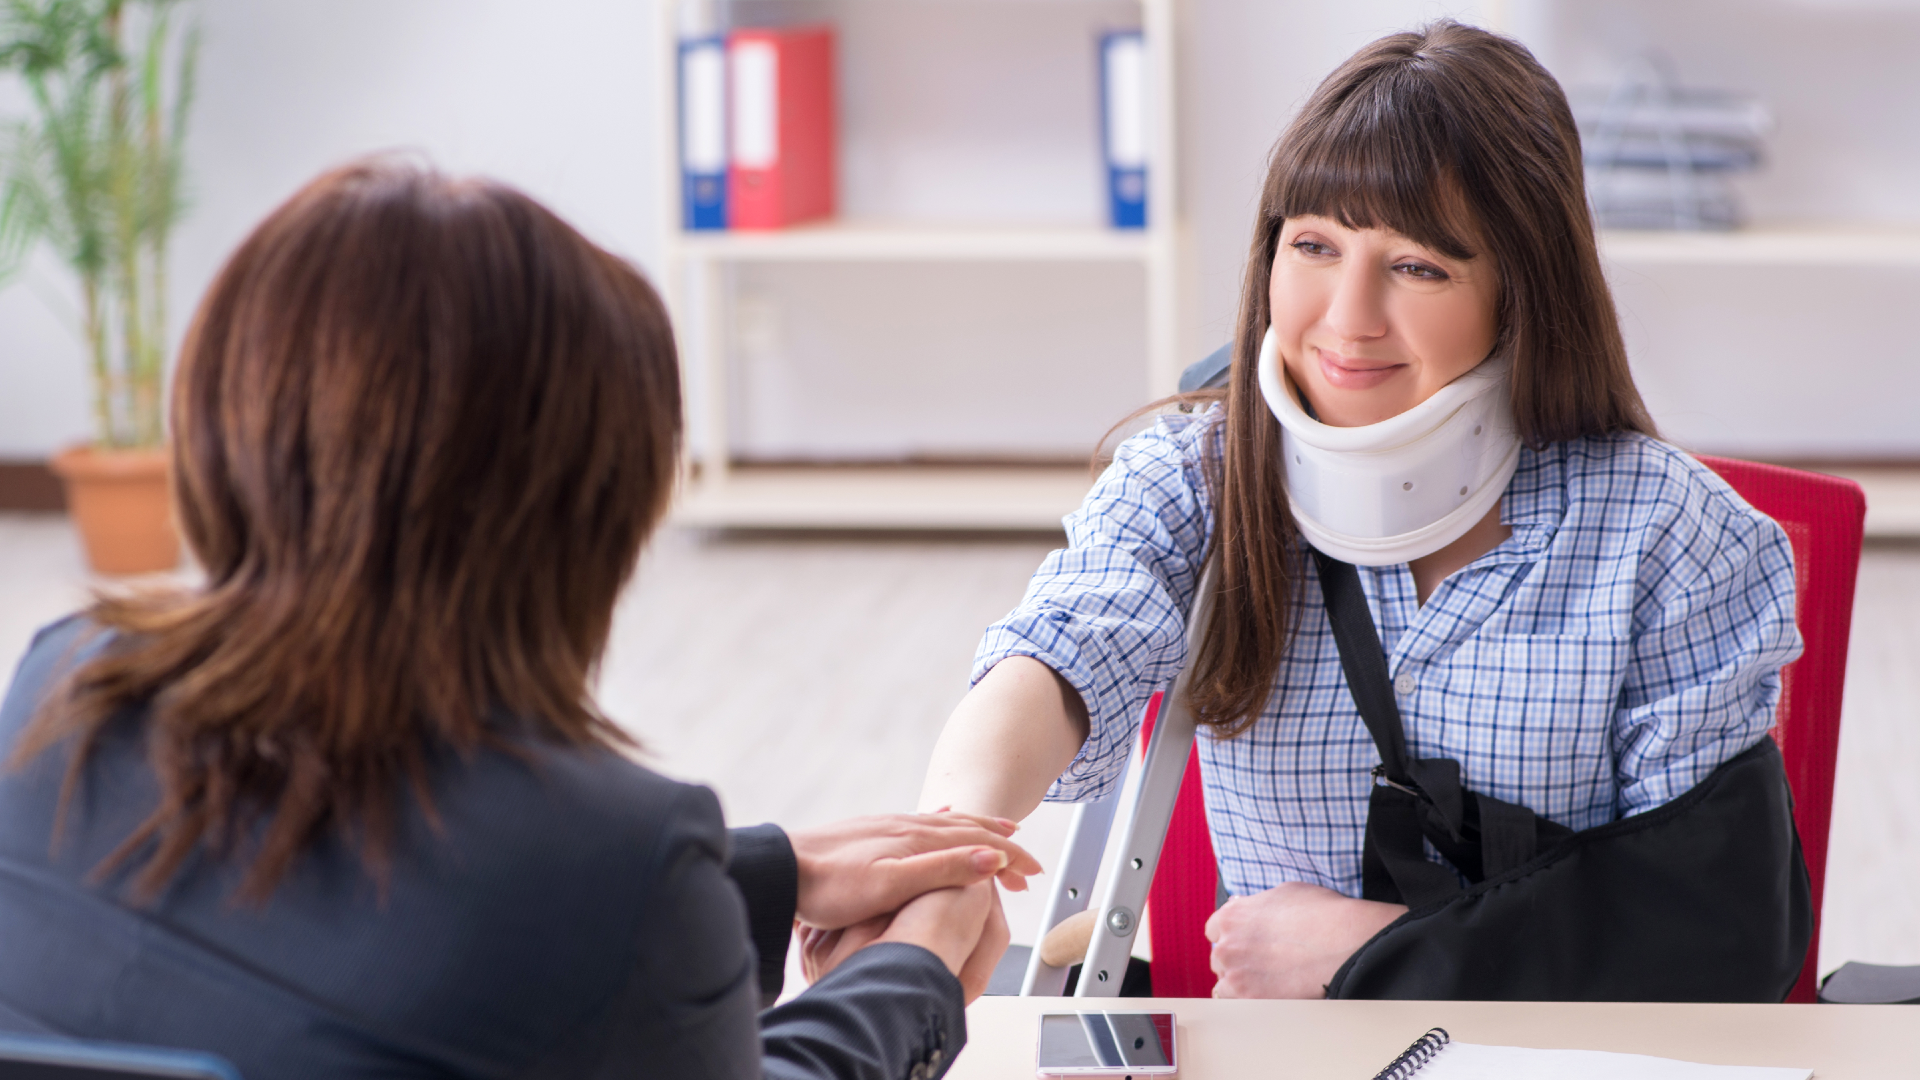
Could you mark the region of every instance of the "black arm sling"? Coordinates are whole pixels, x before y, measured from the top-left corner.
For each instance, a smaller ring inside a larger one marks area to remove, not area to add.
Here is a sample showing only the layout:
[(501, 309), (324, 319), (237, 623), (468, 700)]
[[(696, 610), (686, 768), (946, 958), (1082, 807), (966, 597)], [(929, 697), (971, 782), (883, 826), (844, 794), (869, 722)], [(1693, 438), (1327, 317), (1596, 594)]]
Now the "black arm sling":
[[(1529, 810), (1465, 788), (1458, 761), (1411, 758), (1381, 645), (1354, 567), (1314, 550), (1325, 602), (1350, 691), (1382, 758), (1371, 793), (1363, 850), (1363, 898), (1407, 904), (1410, 910), (1352, 954), (1328, 986), (1328, 997), (1414, 999), (1779, 1002), (1791, 991), (1805, 960), (1812, 931), (1810, 890), (1781, 755), (1770, 737), (1726, 762), (1688, 792), (1653, 810), (1576, 833)], [(1429, 861), (1424, 838), (1452, 865)]]

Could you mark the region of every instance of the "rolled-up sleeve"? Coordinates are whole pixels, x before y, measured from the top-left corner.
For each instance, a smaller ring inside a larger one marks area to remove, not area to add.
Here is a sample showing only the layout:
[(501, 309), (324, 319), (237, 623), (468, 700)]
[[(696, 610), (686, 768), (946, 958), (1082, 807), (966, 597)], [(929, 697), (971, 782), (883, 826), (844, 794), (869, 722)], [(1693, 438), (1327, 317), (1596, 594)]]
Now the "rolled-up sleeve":
[(1665, 528), (1655, 530), (1639, 567), (1641, 601), (1634, 615), (1633, 649), (1622, 688), (1613, 739), (1622, 816), (1654, 808), (1687, 791), (1721, 764), (1761, 740), (1772, 727), (1782, 687), (1782, 667), (1799, 655), (1802, 645), (1796, 625), (1795, 572), (1791, 547), (1780, 525), (1744, 504), (1715, 480), (1716, 490), (1704, 499), (1689, 500), (1697, 511), (1676, 515)]
[(1080, 508), (1063, 520), (1070, 546), (1050, 554), (1035, 573), (1018, 608), (987, 629), (975, 658), (971, 679), (977, 683), (1000, 659), (1027, 655), (1049, 666), (1076, 689), (1090, 713), (1091, 733), (1076, 757), (1048, 793), (1048, 801), (1083, 801), (1105, 795), (1121, 776), (1132, 737), (1148, 697), (1175, 676), (1185, 661), (1185, 623), (1212, 526), (1212, 511), (1206, 487), (1206, 459), (1219, 451), (1218, 409), (1197, 416), (1163, 416), (1152, 428), (1125, 441)]

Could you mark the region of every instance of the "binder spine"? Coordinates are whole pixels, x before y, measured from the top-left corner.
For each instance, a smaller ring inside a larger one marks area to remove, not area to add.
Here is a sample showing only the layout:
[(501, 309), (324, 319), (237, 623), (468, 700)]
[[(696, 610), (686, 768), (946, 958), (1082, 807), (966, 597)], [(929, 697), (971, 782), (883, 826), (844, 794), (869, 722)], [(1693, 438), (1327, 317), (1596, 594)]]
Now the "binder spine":
[(684, 39), (679, 49), (680, 145), (683, 198), (683, 228), (690, 230), (724, 229), (727, 225), (727, 198), (728, 176), (725, 42), (721, 37), (713, 36)]
[(731, 121), (730, 226), (737, 228), (778, 228), (834, 213), (836, 144), (832, 30), (823, 27), (737, 30), (729, 38), (728, 59)]
[(778, 84), (779, 58), (774, 42), (765, 36), (736, 31), (728, 44), (732, 195), (730, 222), (738, 227), (774, 227), (778, 225), (780, 165)]
[(837, 168), (837, 105), (835, 93), (834, 33), (830, 27), (822, 26), (794, 32), (783, 45), (784, 69), (780, 87), (783, 102), (781, 139), (791, 150), (786, 162), (784, 185), (786, 224), (833, 215), (836, 207)]
[(1102, 129), (1111, 225), (1118, 228), (1142, 228), (1146, 226), (1148, 116), (1147, 63), (1144, 35), (1139, 29), (1108, 33), (1101, 38)]

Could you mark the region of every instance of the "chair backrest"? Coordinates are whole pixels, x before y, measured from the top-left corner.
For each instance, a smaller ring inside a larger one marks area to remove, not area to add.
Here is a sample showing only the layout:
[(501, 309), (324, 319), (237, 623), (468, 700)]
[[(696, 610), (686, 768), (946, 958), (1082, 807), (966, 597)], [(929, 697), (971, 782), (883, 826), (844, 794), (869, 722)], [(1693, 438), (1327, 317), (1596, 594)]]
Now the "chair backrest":
[[(1795, 802), (1795, 817), (1811, 880), (1815, 924), (1806, 962), (1789, 1002), (1813, 1002), (1818, 974), (1818, 941), (1844, 675), (1865, 508), (1859, 485), (1839, 478), (1757, 463), (1700, 457), (1750, 504), (1780, 524), (1794, 549), (1797, 622), (1805, 642), (1805, 653), (1783, 671), (1783, 688), (1772, 735), (1781, 748)], [(1203, 927), (1217, 900), (1217, 864), (1207, 831), (1197, 754), (1190, 758), (1149, 897), (1154, 992), (1159, 997), (1210, 997), (1215, 980)]]
[(1699, 459), (1726, 480), (1747, 502), (1779, 523), (1790, 541), (1795, 559), (1797, 622), (1805, 642), (1804, 654), (1782, 671), (1783, 687), (1773, 735), (1781, 749), (1795, 801), (1795, 817), (1811, 881), (1814, 931), (1805, 966), (1788, 1001), (1813, 1003), (1818, 976), (1818, 945), (1844, 681), (1857, 573), (1862, 548), (1865, 499), (1859, 486), (1850, 480), (1758, 463), (1703, 456)]

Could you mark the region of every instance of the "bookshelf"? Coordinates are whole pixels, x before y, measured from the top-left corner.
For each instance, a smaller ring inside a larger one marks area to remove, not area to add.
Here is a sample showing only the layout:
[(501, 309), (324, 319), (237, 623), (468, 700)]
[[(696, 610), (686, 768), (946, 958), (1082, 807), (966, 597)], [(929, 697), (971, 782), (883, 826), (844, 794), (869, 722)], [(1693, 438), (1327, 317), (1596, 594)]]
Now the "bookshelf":
[[(688, 8), (672, 0), (659, 3), (657, 79), (661, 257), (657, 279), (674, 321), (691, 412), (690, 462), (672, 518), (683, 525), (711, 528), (1030, 531), (1058, 529), (1060, 516), (1077, 506), (1092, 481), (1084, 458), (967, 465), (859, 460), (783, 466), (743, 462), (737, 452), (736, 404), (746, 372), (730, 356), (736, 316), (733, 283), (745, 269), (770, 265), (897, 264), (1047, 267), (1047, 274), (1072, 275), (1093, 267), (1123, 267), (1139, 275), (1145, 300), (1135, 314), (1145, 366), (1110, 372), (1141, 403), (1172, 392), (1188, 358), (1182, 351), (1180, 277), (1182, 229), (1177, 213), (1173, 0), (1139, 0), (1128, 7), (1147, 42), (1149, 111), (1147, 228), (1122, 230), (1080, 221), (1035, 221), (1030, 207), (1009, 206), (1004, 221), (941, 221), (912, 216), (858, 216), (778, 231), (686, 231), (681, 220), (677, 106), (677, 43), (685, 27)], [(852, 23), (885, 6), (881, 0), (802, 1), (807, 17)], [(1013, 30), (1033, 5), (977, 2)], [(988, 448), (969, 457), (1022, 459), (1019, 448)], [(1088, 63), (1096, 42), (1088, 36), (1084, 55), (1062, 59)], [(1104, 14), (1114, 6), (1097, 0), (1061, 0), (1097, 5)], [(854, 73), (839, 73), (844, 93)]]
[(676, 507), (675, 520), (686, 527), (906, 531), (916, 530), (1037, 532), (1058, 529), (1061, 516), (1080, 503), (1092, 481), (1087, 467), (989, 467), (832, 465), (792, 467), (737, 465), (730, 468), (725, 483), (690, 486)]
[[(1613, 75), (1621, 57), (1651, 44), (1683, 62), (1682, 74), (1690, 80), (1730, 83), (1755, 92), (1777, 113), (1788, 110), (1768, 139), (1769, 157), (1758, 178), (1742, 180), (1742, 187), (1775, 184), (1752, 223), (1727, 232), (1608, 230), (1600, 234), (1602, 256), (1621, 265), (1801, 268), (1920, 268), (1920, 226), (1909, 219), (1865, 220), (1844, 193), (1811, 181), (1810, 167), (1798, 160), (1791, 162), (1808, 175), (1794, 177), (1789, 188), (1769, 180), (1765, 173), (1782, 168), (1781, 158), (1819, 160), (1834, 144), (1809, 138), (1809, 129), (1832, 124), (1836, 115), (1797, 115), (1809, 106), (1793, 76), (1765, 77), (1794, 67), (1767, 58), (1790, 59), (1829, 36), (1842, 41), (1877, 23), (1911, 32), (1915, 25), (1910, 5), (1783, 4), (1732, 36), (1723, 32), (1738, 6), (1712, 3), (1676, 10), (1652, 0), (1629, 0), (1611, 26), (1601, 8), (1574, 9), (1563, 0), (1484, 0), (1486, 25), (1529, 42), (1561, 79), (1598, 86)], [(1802, 213), (1811, 201), (1827, 201), (1844, 216), (1830, 221)], [(1729, 54), (1743, 58), (1731, 66), (1753, 65), (1754, 71), (1727, 72)], [(1802, 214), (1776, 217), (1780, 204), (1791, 202)], [(1839, 97), (1810, 103), (1813, 110), (1831, 109)], [(1908, 186), (1876, 183), (1869, 190)], [(1819, 63), (1805, 63), (1809, 71), (1823, 70)], [(1901, 143), (1897, 131), (1884, 138)]]
[(864, 223), (835, 223), (824, 225), (803, 225), (781, 232), (719, 232), (683, 235), (678, 241), (683, 258), (707, 261), (801, 262), (959, 260), (1000, 261), (1113, 261), (1146, 263), (1154, 256), (1152, 245), (1135, 231), (1094, 227), (1070, 228), (967, 228)]
[(1700, 451), (1854, 472), (1867, 489), (1874, 535), (1913, 535), (1913, 477), (1920, 473), (1920, 433), (1911, 404), (1920, 388), (1911, 339), (1898, 316), (1920, 284), (1920, 192), (1908, 179), (1920, 165), (1920, 116), (1908, 104), (1920, 89), (1920, 70), (1908, 61), (1920, 13), (1914, 4), (1810, 0), (1756, 5), (1714, 0), (1685, 4), (1648, 0), (1585, 4), (1561, 0), (1499, 0), (1500, 26), (1531, 46), (1547, 68), (1567, 86), (1606, 87), (1633, 57), (1654, 51), (1668, 59), (1682, 85), (1731, 89), (1756, 96), (1774, 116), (1760, 169), (1737, 179), (1749, 222), (1734, 231), (1699, 233), (1604, 231), (1600, 243), (1640, 390), (1665, 436)]
[(1920, 269), (1920, 228), (1892, 223), (1886, 226), (1805, 224), (1801, 225), (1765, 225), (1724, 232), (1630, 231), (1618, 230), (1603, 231), (1600, 237), (1601, 256), (1614, 263), (1630, 265), (1670, 265), (1782, 267), (1887, 267)]

